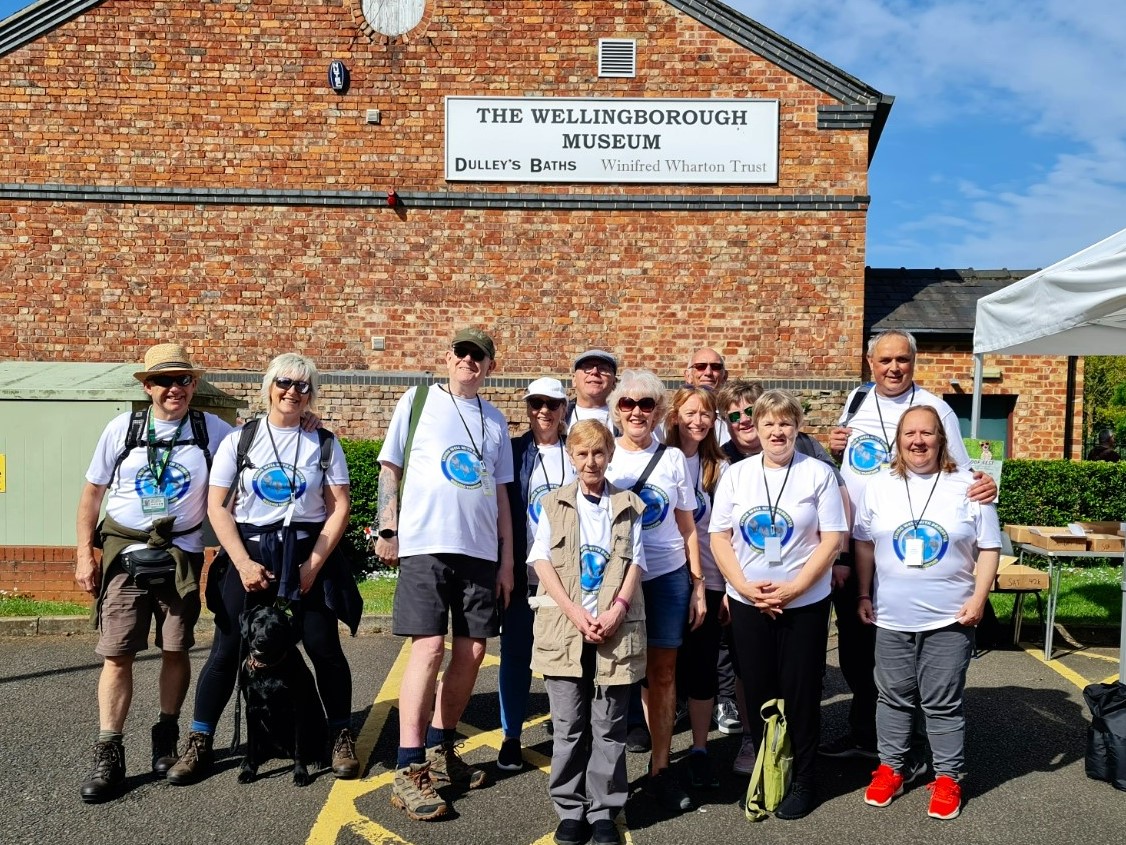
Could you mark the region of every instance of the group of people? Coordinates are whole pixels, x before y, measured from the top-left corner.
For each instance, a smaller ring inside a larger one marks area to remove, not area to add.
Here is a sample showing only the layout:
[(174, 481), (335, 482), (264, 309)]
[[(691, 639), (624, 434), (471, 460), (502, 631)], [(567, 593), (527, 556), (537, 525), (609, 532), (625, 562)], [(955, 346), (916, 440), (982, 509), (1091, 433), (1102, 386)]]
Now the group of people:
[[(993, 480), (971, 472), (955, 415), (943, 401), (914, 383), (915, 341), (907, 332), (888, 332), (871, 339), (867, 357), (874, 381), (851, 394), (829, 441), (834, 457), (801, 430), (804, 409), (794, 395), (729, 378), (722, 356), (713, 349), (696, 350), (675, 392), (650, 370), (620, 369), (613, 353), (591, 348), (573, 358), (572, 399), (556, 377), (535, 378), (525, 391), (527, 429), (512, 437), (503, 414), (479, 395), (498, 358), (493, 338), (477, 327), (457, 331), (445, 352), (446, 382), (408, 389), (395, 408), (381, 451), (375, 553), (399, 568), (392, 632), (411, 641), (399, 698), (399, 742), (390, 802), (414, 820), (434, 820), (450, 812), (441, 787), (483, 788), (489, 773), (461, 758), (457, 728), (491, 637), (500, 636), (501, 771), (524, 768), (521, 741), (533, 671), (543, 674), (550, 703), (553, 749), (548, 791), (559, 820), (558, 845), (620, 842), (614, 820), (627, 798), (625, 753), (638, 700), (651, 755), (644, 790), (668, 810), (691, 810), (693, 790), (719, 786), (706, 746), (711, 723), (739, 710), (724, 730), (744, 733), (735, 771), (749, 774), (764, 730), (758, 711), (770, 698), (784, 699), (794, 757), (792, 782), (775, 816), (797, 819), (814, 810), (817, 756), (879, 758), (865, 802), (884, 807), (927, 768), (924, 745), (930, 745), (934, 771), (928, 815), (946, 820), (960, 812), (964, 725), (962, 697), (975, 626), (982, 616), (1000, 549)], [(217, 633), (198, 693), (185, 751), (175, 755), (176, 718), (187, 687), (187, 656), (194, 616), (190, 579), (179, 596), (147, 597), (164, 653), (160, 720), (153, 730), (153, 766), (175, 784), (197, 781), (210, 767), (213, 729), (231, 692), (238, 642), (229, 622), (255, 596), (293, 598), (305, 614), (304, 639), (336, 740), (332, 769), (340, 778), (359, 772), (347, 714), (351, 683), (334, 628), (350, 603), (332, 555), (347, 516), (347, 474), (342, 458), (318, 474), (318, 420), (307, 413), (317, 374), (308, 359), (279, 356), (263, 384), (270, 411), (254, 462), (238, 460), (239, 435), (210, 420), (219, 446), (206, 500), (228, 567), (216, 577)], [(132, 536), (134, 542), (199, 556), (191, 538), (202, 506), (181, 514), (184, 496), (168, 494), (164, 467), (188, 445), (180, 439), (197, 372), (178, 348), (179, 370), (148, 360), (138, 376), (153, 399), (155, 428), (130, 467), (130, 483), (113, 486), (104, 465), (122, 445), (128, 418), (115, 421), (103, 436), (102, 470), (92, 466), (80, 516), (79, 581), (91, 591), (98, 587), (89, 550), (98, 504), (107, 489), (155, 490), (175, 520), (137, 498), (151, 524)], [(87, 801), (111, 792), (108, 758), (124, 769), (120, 730), (129, 701), (122, 680), (148, 633), (111, 646), (103, 597), (102, 726)], [(821, 743), (820, 706), (831, 605), (836, 609), (841, 669), (853, 693), (847, 735)], [(679, 701), (693, 733), (682, 776), (670, 758)], [(100, 581), (119, 581), (115, 594), (136, 589), (106, 548)], [(165, 414), (164, 395), (179, 389), (182, 415)]]

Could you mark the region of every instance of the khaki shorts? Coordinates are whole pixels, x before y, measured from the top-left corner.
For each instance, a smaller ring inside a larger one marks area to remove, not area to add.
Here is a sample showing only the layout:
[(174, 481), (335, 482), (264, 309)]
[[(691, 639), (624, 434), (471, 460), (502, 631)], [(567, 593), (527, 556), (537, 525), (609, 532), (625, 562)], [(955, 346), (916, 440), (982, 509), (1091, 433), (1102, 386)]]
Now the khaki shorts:
[(115, 562), (107, 573), (108, 581), (102, 601), (99, 626), (100, 637), (95, 652), (103, 656), (131, 655), (147, 649), (150, 623), (155, 616), (156, 623), (155, 646), (165, 651), (186, 652), (195, 644), (194, 627), (200, 615), (200, 601), (198, 589), (181, 598), (173, 584), (164, 585), (152, 591), (136, 587), (121, 566)]

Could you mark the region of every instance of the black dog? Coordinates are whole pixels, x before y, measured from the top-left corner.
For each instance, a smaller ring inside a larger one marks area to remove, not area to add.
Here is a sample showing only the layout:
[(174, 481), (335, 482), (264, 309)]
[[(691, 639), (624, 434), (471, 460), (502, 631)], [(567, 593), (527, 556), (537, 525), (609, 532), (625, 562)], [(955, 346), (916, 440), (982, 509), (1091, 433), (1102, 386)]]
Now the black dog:
[(304, 787), (314, 779), (309, 771), (325, 765), (328, 736), (327, 722), (312, 675), (296, 645), (296, 638), (288, 618), (282, 610), (273, 606), (256, 606), (245, 611), (241, 616), (240, 627), (246, 657), (239, 669), (239, 680), (246, 707), (247, 734), (246, 755), (239, 769), (238, 782), (247, 784), (255, 779), (260, 763), (275, 757), (294, 759), (293, 782)]

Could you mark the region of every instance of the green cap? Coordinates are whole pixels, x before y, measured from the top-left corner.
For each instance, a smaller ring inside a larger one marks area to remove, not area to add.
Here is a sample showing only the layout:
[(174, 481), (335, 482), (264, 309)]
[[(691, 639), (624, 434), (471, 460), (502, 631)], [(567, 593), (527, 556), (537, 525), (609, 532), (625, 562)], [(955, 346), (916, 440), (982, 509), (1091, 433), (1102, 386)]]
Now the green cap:
[(451, 345), (462, 343), (471, 343), (487, 354), (490, 359), (495, 359), (495, 346), (492, 338), (486, 332), (479, 328), (475, 327), (467, 327), (458, 331), (453, 338)]

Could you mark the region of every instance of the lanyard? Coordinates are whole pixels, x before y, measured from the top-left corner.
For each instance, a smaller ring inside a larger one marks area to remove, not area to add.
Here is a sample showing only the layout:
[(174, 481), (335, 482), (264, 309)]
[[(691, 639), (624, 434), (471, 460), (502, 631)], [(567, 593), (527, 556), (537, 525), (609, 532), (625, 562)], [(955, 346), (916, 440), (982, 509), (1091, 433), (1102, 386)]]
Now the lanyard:
[(154, 418), (150, 408), (148, 415), (147, 458), (149, 468), (154, 480), (155, 490), (159, 493), (162, 488), (162, 481), (180, 434), (187, 419), (187, 415), (181, 418), (161, 463), (155, 428)]
[[(702, 457), (699, 451), (693, 457), (697, 460), (695, 476), (695, 484), (694, 489), (700, 493), (704, 493), (703, 489), (701, 488), (700, 483), (702, 472)], [(685, 459), (691, 464), (692, 458)]]
[(913, 526), (913, 537), (918, 537), (918, 528), (923, 518), (926, 509), (930, 502), (937, 487), (938, 482), (941, 475), (941, 468), (935, 472), (935, 480), (933, 485), (921, 512), (918, 518), (915, 517), (911, 500), (910, 489), (908, 478), (905, 475), (904, 480)]
[(478, 394), (476, 399), (481, 422), (481, 447), (478, 446), (458, 406), (458, 402), (449, 391), (445, 391), (454, 405), (456, 412), (464, 427), (470, 442), (472, 450), (483, 466), (484, 462), (483, 448), (485, 441), (485, 423), (481, 399)]
[(787, 465), (786, 471), (777, 499), (772, 503), (770, 499), (770, 495), (769, 486), (767, 482), (767, 474), (764, 459), (763, 464), (764, 475), (763, 479), (766, 495), (770, 519), (771, 531), (776, 533), (776, 519), (784, 489), (789, 477), (794, 457), (792, 454), (790, 460)]
[(547, 486), (552, 489), (563, 486), (566, 476), (566, 459), (564, 454), (562, 438), (559, 441), (560, 461), (561, 477), (558, 485), (553, 485), (547, 471), (546, 465), (543, 459), (542, 453), (537, 443), (536, 447), (536, 456)]
[(297, 470), (301, 438), (301, 433), (299, 429), (296, 433), (292, 478), (285, 475), (284, 465), (282, 461), (272, 433), (272, 427), (267, 418), (266, 423), (266, 428), (268, 435), (276, 461), (282, 471), (283, 476), (286, 477), (290, 487), (290, 500), (292, 503), (295, 499)]
[[(873, 390), (873, 395), (875, 402), (878, 416), (880, 421), (881, 431), (887, 453), (890, 455), (892, 450), (890, 442), (887, 436), (887, 432), (880, 406), (878, 391)], [(909, 401), (908, 408), (911, 408), (915, 397), (916, 385), (912, 382), (911, 395)]]

